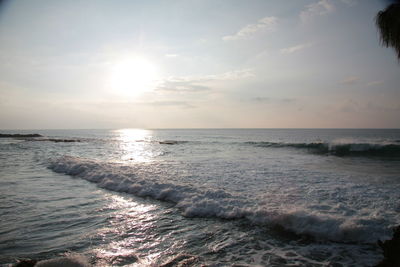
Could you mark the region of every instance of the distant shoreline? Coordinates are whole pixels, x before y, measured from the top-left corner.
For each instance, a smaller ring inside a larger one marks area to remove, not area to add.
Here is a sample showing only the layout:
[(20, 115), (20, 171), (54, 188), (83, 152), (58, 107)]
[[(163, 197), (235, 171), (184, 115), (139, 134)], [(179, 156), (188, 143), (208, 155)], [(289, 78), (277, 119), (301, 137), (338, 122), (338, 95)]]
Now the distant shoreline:
[(38, 134), (0, 134), (0, 138), (30, 138), (43, 137), (42, 135)]

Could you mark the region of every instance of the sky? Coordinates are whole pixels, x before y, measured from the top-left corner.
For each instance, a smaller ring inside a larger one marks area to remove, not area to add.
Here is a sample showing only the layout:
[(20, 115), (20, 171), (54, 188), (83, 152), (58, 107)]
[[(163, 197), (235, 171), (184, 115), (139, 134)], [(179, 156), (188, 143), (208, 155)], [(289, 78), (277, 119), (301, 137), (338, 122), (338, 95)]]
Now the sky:
[(1, 1), (0, 10), (0, 129), (189, 128), (400, 128), (400, 64), (393, 49), (381, 47), (374, 19), (378, 11), (384, 9), (388, 1), (366, 0), (182, 0), (156, 1), (121, 0), (71, 1), (41, 0), (31, 1)]

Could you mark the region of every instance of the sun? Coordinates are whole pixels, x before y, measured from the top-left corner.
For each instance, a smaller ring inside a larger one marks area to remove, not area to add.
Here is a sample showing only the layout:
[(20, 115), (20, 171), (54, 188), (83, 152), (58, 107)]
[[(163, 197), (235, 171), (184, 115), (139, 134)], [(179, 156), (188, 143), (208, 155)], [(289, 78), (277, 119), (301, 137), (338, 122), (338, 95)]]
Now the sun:
[(151, 62), (145, 58), (141, 57), (129, 57), (117, 61), (111, 66), (110, 77), (110, 86), (113, 92), (114, 93), (123, 96), (137, 96), (154, 89), (158, 74), (156, 66)]

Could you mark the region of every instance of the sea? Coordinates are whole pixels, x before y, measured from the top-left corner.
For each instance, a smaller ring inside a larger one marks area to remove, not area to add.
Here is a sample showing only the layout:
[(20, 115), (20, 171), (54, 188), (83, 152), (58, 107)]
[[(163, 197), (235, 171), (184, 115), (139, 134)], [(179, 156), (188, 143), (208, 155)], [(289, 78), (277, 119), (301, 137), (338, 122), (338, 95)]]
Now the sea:
[(84, 259), (87, 265), (100, 266), (373, 266), (384, 258), (377, 241), (391, 239), (393, 227), (400, 225), (400, 129), (160, 129), (156, 130), (134, 129), (114, 130), (64, 130), (0, 131), (0, 133), (24, 134), (37, 133), (43, 137), (29, 138), (0, 138), (0, 265), (9, 266), (20, 259), (56, 260), (62, 257)]

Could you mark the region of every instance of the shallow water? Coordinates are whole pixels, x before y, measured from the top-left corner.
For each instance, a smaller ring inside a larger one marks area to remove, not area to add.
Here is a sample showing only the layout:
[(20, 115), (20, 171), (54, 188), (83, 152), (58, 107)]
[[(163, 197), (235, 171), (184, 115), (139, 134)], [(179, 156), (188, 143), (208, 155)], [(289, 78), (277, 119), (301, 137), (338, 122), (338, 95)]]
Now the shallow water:
[(69, 251), (86, 255), (94, 265), (151, 265), (188, 263), (193, 265), (224, 266), (232, 264), (270, 266), (349, 266), (372, 266), (381, 259), (381, 252), (376, 245), (376, 240), (390, 238), (392, 226), (399, 224), (400, 154), (400, 130), (295, 130), (232, 130), (67, 130), (37, 131), (46, 137), (35, 139), (0, 139), (0, 252), (0, 264), (12, 263), (17, 258), (50, 259)]

